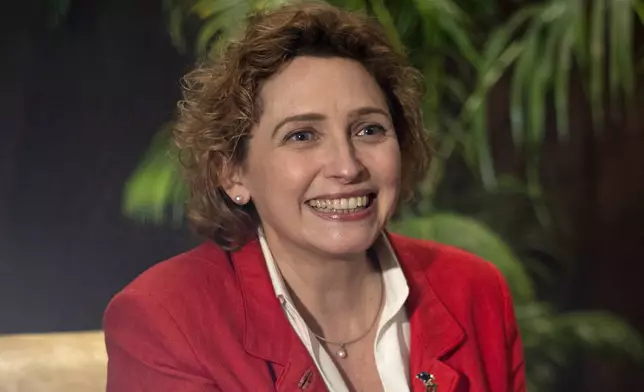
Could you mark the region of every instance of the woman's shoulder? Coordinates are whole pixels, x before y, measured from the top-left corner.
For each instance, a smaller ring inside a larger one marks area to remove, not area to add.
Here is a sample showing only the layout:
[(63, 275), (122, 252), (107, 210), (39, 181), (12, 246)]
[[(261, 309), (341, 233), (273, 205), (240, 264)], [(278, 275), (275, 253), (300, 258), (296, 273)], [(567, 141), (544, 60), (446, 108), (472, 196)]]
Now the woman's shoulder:
[(134, 292), (153, 297), (157, 301), (163, 302), (179, 297), (183, 298), (202, 293), (206, 289), (217, 292), (234, 281), (234, 271), (230, 262), (228, 254), (214, 243), (207, 241), (190, 250), (153, 265), (131, 281), (121, 292)]
[(497, 268), (490, 262), (474, 254), (460, 248), (428, 240), (422, 240), (391, 233), (389, 236), (392, 246), (404, 268), (444, 275), (457, 275), (461, 277), (476, 278), (482, 275), (487, 278), (489, 274), (496, 275)]
[[(408, 283), (415, 288), (415, 292), (435, 296), (462, 325), (486, 325), (497, 326), (510, 323), (514, 326), (514, 318), (512, 314), (512, 299), (507, 281), (496, 266), (478, 256), (459, 248), (434, 242), (393, 235), (390, 240), (408, 277)], [(426, 284), (430, 286), (431, 290), (427, 290)]]
[[(203, 373), (203, 357), (213, 361), (212, 353), (221, 353), (221, 340), (225, 341), (231, 348), (240, 347), (242, 337), (243, 313), (239, 311), (241, 300), (234, 271), (228, 261), (228, 254), (212, 243), (204, 243), (196, 248), (156, 264), (142, 273), (112, 298), (106, 308), (103, 318), (106, 346), (111, 359), (116, 358), (115, 362), (123, 366), (123, 372), (139, 377), (129, 367), (145, 371), (165, 368), (169, 366), (195, 375)], [(218, 326), (217, 333), (212, 333), (214, 325)]]
[(504, 291), (506, 284), (505, 280), (498, 268), (490, 262), (472, 253), (456, 247), (426, 240), (421, 240), (390, 233), (391, 243), (402, 267), (408, 273), (425, 275), (432, 286), (437, 292), (456, 292), (455, 291), (475, 293), (488, 293)]

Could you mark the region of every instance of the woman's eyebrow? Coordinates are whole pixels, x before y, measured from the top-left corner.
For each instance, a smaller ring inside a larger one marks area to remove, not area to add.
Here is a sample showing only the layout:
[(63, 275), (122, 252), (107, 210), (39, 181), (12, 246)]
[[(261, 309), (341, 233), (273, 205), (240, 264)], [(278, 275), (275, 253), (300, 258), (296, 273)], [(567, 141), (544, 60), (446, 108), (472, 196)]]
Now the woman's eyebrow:
[(274, 137), (280, 128), (286, 124), (290, 122), (299, 121), (321, 121), (327, 118), (325, 115), (318, 113), (305, 113), (289, 116), (280, 121), (275, 127), (272, 133), (271, 137)]
[(355, 109), (349, 112), (349, 116), (352, 118), (356, 118), (364, 115), (377, 113), (375, 114), (381, 114), (385, 116), (390, 119), (390, 115), (388, 111), (377, 107), (366, 106), (368, 107), (363, 107)]

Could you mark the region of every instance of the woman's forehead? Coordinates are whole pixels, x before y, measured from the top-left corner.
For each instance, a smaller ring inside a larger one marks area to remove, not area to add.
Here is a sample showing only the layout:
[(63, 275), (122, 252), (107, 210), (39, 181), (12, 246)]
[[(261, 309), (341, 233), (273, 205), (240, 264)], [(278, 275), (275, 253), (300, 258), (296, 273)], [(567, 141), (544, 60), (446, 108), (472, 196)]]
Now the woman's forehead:
[(263, 111), (269, 112), (273, 115), (286, 117), (308, 112), (328, 114), (354, 111), (362, 107), (378, 107), (386, 111), (387, 106), (384, 94), (375, 80), (361, 64), (353, 60), (336, 57), (326, 58), (306, 56), (296, 58), (288, 64), (278, 73), (264, 83), (260, 91), (260, 96)]

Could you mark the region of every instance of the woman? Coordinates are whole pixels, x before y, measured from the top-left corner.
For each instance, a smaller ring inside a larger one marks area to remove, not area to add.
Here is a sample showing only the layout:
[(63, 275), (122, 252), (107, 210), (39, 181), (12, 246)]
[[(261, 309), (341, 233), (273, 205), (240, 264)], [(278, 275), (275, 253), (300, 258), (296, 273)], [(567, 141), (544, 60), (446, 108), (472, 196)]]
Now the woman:
[(230, 45), (215, 64), (205, 65), (188, 75), (175, 135), (191, 190), (189, 218), (206, 242), (197, 248), (150, 268), (117, 295), (107, 309), (104, 323), (109, 360), (108, 392), (161, 391), (436, 391), (525, 391), (522, 351), (506, 282), (492, 265), (457, 249), (386, 233), (385, 227), (399, 200), (406, 200), (426, 168), (428, 152), (420, 118), (420, 76), (394, 51), (379, 28), (365, 17), (316, 2), (289, 6), (252, 18), (242, 40)]

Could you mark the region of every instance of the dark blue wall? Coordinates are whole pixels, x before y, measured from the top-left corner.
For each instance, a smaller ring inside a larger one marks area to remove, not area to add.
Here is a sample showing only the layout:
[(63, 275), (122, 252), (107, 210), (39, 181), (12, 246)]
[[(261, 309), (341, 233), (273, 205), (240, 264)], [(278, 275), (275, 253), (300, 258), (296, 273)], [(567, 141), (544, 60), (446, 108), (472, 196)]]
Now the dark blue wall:
[(168, 39), (158, 1), (116, 2), (77, 1), (73, 3), (68, 20), (57, 29), (48, 29), (40, 2), (28, 3), (11, 15), (10, 30), (4, 33), (0, 50), (0, 321), (0, 333), (98, 328), (105, 305), (113, 294), (146, 267), (190, 246), (190, 235), (184, 230), (173, 230), (139, 225), (121, 216), (120, 205), (123, 184), (143, 154), (151, 138), (163, 122), (171, 118), (179, 94), (178, 81), (191, 60), (180, 57)]

